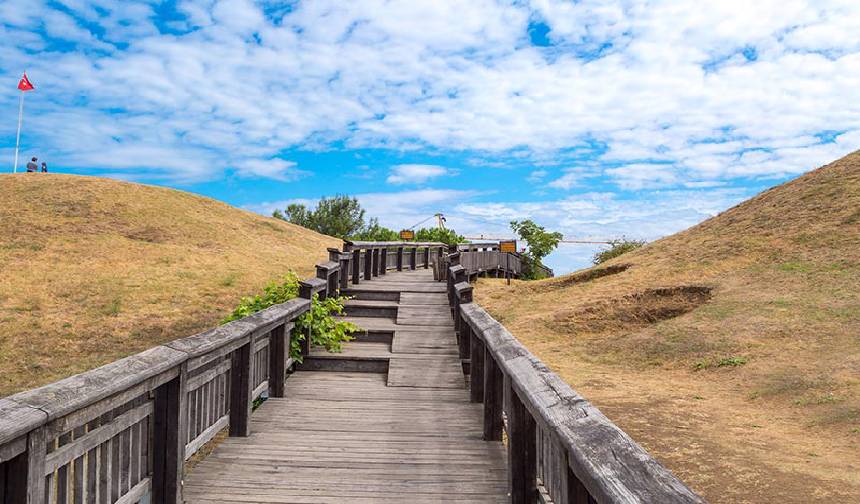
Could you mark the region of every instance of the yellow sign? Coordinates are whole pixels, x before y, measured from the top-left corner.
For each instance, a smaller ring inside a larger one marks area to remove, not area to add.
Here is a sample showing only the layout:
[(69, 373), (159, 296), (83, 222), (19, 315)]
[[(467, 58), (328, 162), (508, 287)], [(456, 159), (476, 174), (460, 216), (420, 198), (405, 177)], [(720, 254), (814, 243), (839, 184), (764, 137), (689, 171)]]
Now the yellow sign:
[(410, 230), (402, 230), (400, 233), (400, 239), (403, 240), (409, 241), (410, 240), (414, 240), (415, 236), (414, 235), (414, 231)]
[(516, 253), (516, 241), (512, 240), (510, 241), (500, 241), (499, 246), (501, 252), (512, 253)]

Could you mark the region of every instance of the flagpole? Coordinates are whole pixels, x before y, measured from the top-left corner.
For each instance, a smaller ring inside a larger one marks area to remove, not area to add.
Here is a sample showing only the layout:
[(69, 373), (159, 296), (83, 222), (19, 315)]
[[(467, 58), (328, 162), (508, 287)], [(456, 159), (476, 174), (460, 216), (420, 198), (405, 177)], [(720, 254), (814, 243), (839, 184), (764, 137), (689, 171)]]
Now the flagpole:
[(17, 173), (17, 169), (19, 153), (20, 134), (21, 132), (23, 112), (24, 96), (24, 91), (20, 91), (21, 95), (20, 97), (19, 112), (18, 124), (16, 138), (15, 158), (14, 163), (13, 173)]

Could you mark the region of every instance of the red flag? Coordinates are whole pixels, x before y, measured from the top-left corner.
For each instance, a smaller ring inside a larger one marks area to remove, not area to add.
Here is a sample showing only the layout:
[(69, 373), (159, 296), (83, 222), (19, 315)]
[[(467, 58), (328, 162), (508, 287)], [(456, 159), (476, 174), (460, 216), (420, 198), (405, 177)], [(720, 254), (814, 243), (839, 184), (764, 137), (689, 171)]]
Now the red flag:
[(18, 84), (18, 89), (24, 92), (34, 90), (34, 86), (32, 84), (29, 80), (25, 72), (22, 77)]

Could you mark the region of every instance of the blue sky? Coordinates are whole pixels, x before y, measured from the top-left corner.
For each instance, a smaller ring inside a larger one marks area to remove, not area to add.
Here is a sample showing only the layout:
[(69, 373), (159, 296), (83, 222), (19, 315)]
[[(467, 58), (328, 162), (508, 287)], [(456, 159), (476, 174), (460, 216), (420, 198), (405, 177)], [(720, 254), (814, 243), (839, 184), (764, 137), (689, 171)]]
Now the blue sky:
[[(0, 4), (0, 95), (0, 158), (12, 162), (17, 111), (16, 82), (25, 68), (38, 90), (27, 95), (22, 154), (46, 159), (54, 171), (105, 176), (170, 186), (205, 194), (258, 213), (336, 193), (355, 194), (382, 225), (404, 228), (440, 211), (461, 234), (507, 236), (510, 219), (530, 218), (573, 239), (628, 237), (651, 240), (688, 227), (764, 189), (860, 148), (860, 7), (855, 1), (589, 1), (351, 1), (280, 2), (241, 0), (121, 1), (95, 0), (7, 0)], [(564, 245), (548, 260), (560, 273), (586, 265), (594, 246)]]

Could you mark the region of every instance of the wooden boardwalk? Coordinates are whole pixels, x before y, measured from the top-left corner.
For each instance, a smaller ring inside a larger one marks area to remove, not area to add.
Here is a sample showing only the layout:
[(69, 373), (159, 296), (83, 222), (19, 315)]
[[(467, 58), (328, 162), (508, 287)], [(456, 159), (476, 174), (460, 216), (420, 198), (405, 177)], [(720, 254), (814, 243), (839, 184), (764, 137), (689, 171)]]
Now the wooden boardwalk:
[[(330, 369), (337, 369), (339, 362), (388, 362), (388, 372), (298, 371), (286, 381), (286, 398), (270, 398), (252, 415), (251, 436), (227, 438), (184, 478), (186, 503), (236, 503), (509, 502), (506, 452), (501, 442), (482, 441), (483, 405), (470, 403), (460, 362), (444, 284), (435, 282), (429, 269), (386, 274), (355, 286), (360, 298), (351, 302), (351, 306), (369, 316), (346, 316), (375, 336), (347, 344), (342, 354), (327, 354), (315, 349), (308, 360), (331, 360)], [(378, 312), (393, 314), (396, 307), (396, 317), (372, 316)], [(378, 335), (394, 334), (389, 342)]]

